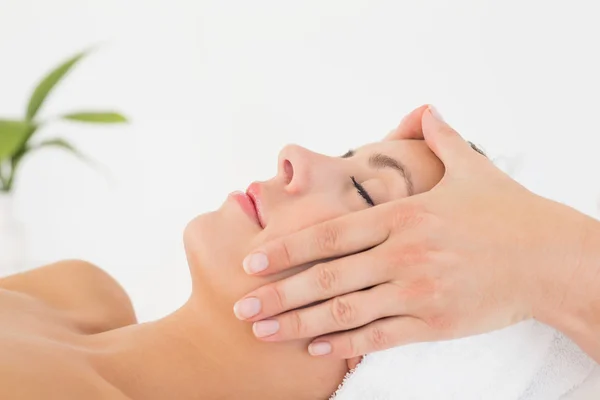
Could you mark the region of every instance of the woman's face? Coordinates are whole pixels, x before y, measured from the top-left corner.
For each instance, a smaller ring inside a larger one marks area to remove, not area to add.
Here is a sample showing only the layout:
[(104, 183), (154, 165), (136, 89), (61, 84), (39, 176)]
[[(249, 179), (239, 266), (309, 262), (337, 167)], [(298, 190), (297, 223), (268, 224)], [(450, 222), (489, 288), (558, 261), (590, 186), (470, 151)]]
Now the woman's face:
[[(185, 243), (195, 286), (218, 293), (219, 297), (233, 300), (230, 305), (241, 296), (268, 281), (281, 279), (281, 275), (268, 278), (249, 277), (242, 280), (232, 280), (232, 274), (243, 274), (241, 261), (249, 251), (270, 239), (290, 233), (326, 220), (371, 207), (371, 202), (376, 205), (429, 190), (439, 182), (444, 172), (443, 165), (422, 140), (399, 140), (371, 143), (339, 157), (324, 156), (295, 145), (286, 146), (279, 154), (277, 174), (268, 181), (254, 183), (247, 189), (253, 201), (241, 192), (231, 194), (217, 211), (199, 216), (188, 225), (185, 234)], [(254, 212), (255, 207), (258, 212), (258, 219)]]
[[(193, 281), (193, 296), (199, 296), (207, 306), (231, 324), (240, 324), (233, 315), (232, 305), (249, 292), (269, 282), (287, 277), (309, 267), (305, 266), (268, 277), (255, 277), (246, 275), (242, 268), (242, 260), (252, 249), (269, 240), (345, 214), (429, 190), (439, 182), (444, 172), (443, 165), (422, 140), (398, 140), (379, 142), (363, 146), (342, 156), (332, 157), (315, 153), (298, 146), (287, 146), (279, 153), (277, 174), (268, 181), (252, 183), (248, 190), (249, 196), (243, 193), (231, 194), (217, 211), (198, 216), (186, 228), (184, 241)], [(248, 347), (281, 345), (275, 343), (265, 344), (252, 337), (251, 324), (242, 322), (246, 328), (243, 333), (249, 338)], [(306, 354), (307, 340), (287, 347)], [(262, 351), (257, 357), (267, 357)]]

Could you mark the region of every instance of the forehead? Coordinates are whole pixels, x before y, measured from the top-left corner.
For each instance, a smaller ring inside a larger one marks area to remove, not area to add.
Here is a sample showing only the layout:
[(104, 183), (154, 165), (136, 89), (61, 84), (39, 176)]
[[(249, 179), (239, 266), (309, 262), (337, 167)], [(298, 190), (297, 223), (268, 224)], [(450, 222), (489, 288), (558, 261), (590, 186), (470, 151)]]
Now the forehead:
[(430, 190), (440, 181), (444, 174), (444, 166), (434, 153), (432, 152), (423, 140), (393, 140), (371, 143), (360, 147), (355, 150), (356, 159), (367, 158), (376, 153), (382, 153), (397, 160), (404, 165), (411, 175), (415, 190), (415, 194)]
[(359, 154), (363, 156), (375, 153), (382, 153), (391, 157), (398, 158), (403, 158), (410, 159), (427, 157), (425, 158), (435, 157), (435, 154), (429, 149), (424, 140), (390, 140), (370, 143), (359, 147), (355, 150), (357, 154)]

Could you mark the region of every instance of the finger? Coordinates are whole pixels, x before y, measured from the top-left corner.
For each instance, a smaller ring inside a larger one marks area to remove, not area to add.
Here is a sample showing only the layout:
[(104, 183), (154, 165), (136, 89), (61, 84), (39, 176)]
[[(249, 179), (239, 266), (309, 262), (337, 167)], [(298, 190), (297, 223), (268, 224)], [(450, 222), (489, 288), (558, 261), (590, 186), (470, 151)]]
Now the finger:
[(409, 316), (397, 316), (379, 320), (358, 329), (317, 338), (309, 346), (309, 353), (314, 356), (325, 356), (342, 359), (346, 359), (411, 343), (431, 341), (427, 325), (420, 319)]
[[(405, 314), (409, 311), (409, 297), (392, 284), (386, 283), (367, 290), (355, 292), (335, 298), (311, 307), (292, 311), (268, 320), (255, 322), (254, 327), (255, 336), (267, 341), (283, 341), (317, 337), (328, 333), (345, 331), (363, 326), (373, 321), (387, 317)], [(273, 320), (278, 324), (277, 332), (262, 330), (263, 326), (271, 326)]]
[(363, 356), (357, 356), (359, 357), (354, 357), (350, 359), (347, 360), (347, 365), (349, 370), (353, 370), (362, 362)]
[(421, 124), (423, 112), (428, 109), (428, 105), (422, 105), (411, 112), (403, 118), (397, 128), (388, 133), (384, 140), (416, 139), (423, 139), (423, 134)]
[(429, 147), (444, 164), (447, 169), (462, 162), (478, 157), (475, 151), (471, 148), (470, 144), (461, 137), (459, 133), (449, 126), (443, 119), (439, 113), (433, 106), (429, 106), (427, 110), (422, 115), (422, 120), (423, 134), (426, 142)]
[(272, 240), (255, 250), (243, 260), (244, 270), (250, 274), (257, 274), (268, 275), (313, 261), (342, 256), (364, 250), (382, 243), (388, 237), (390, 230), (390, 219), (386, 214), (390, 209), (382, 205), (362, 211), (351, 213), (341, 217), (318, 224), (283, 237)]
[(297, 274), (281, 280), (270, 283), (248, 294), (245, 298), (259, 299), (260, 303), (260, 313), (251, 316), (242, 314), (244, 310), (249, 309), (240, 304), (234, 308), (241, 319), (254, 321), (270, 317), (291, 310), (338, 296), (380, 284), (391, 279), (390, 270), (380, 259), (373, 250), (315, 265)]

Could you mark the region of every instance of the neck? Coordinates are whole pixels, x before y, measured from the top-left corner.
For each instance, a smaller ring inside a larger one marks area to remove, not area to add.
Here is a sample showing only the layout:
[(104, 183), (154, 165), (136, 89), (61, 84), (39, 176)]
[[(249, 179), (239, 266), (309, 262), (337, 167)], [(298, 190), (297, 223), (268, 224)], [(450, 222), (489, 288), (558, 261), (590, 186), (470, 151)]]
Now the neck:
[(91, 337), (90, 347), (93, 364), (104, 378), (123, 393), (133, 399), (231, 398), (231, 385), (227, 385), (223, 380), (229, 379), (232, 371), (230, 353), (237, 345), (228, 341), (235, 339), (218, 329), (227, 325), (219, 321), (217, 315), (207, 315), (206, 307), (201, 309), (202, 313), (196, 313), (193, 301), (189, 301), (183, 307), (167, 317), (153, 322), (129, 326)]
[[(169, 316), (154, 322), (129, 326), (100, 334), (87, 337), (83, 345), (90, 363), (102, 378), (131, 399), (153, 400), (158, 399), (270, 399), (293, 398), (299, 400), (328, 398), (334, 391), (348, 370), (346, 362), (341, 360), (311, 357), (306, 350), (309, 339), (284, 342), (263, 342), (256, 339), (250, 323), (239, 321), (234, 315), (232, 309), (234, 301), (239, 295), (215, 292), (211, 285), (201, 286), (200, 282), (195, 283), (190, 300), (182, 307)], [(250, 291), (251, 287), (231, 286), (230, 290), (242, 293)], [(232, 276), (230, 282), (243, 281)]]

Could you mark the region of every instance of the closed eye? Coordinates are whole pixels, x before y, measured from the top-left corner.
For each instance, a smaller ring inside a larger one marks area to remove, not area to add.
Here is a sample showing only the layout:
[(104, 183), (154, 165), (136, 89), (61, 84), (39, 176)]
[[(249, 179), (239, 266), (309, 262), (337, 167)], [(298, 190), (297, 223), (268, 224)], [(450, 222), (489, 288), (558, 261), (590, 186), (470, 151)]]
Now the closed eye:
[[(365, 201), (369, 206), (375, 206), (374, 202), (368, 193), (361, 184), (357, 182), (354, 176), (351, 176), (351, 180), (356, 189), (358, 193)], [(354, 150), (350, 149), (345, 154), (340, 157), (343, 158), (349, 158), (353, 156), (354, 156), (355, 152)]]
[(354, 176), (351, 176), (351, 179), (360, 196), (361, 196), (370, 207), (375, 206), (375, 205), (372, 199), (368, 193), (361, 184), (357, 182)]

